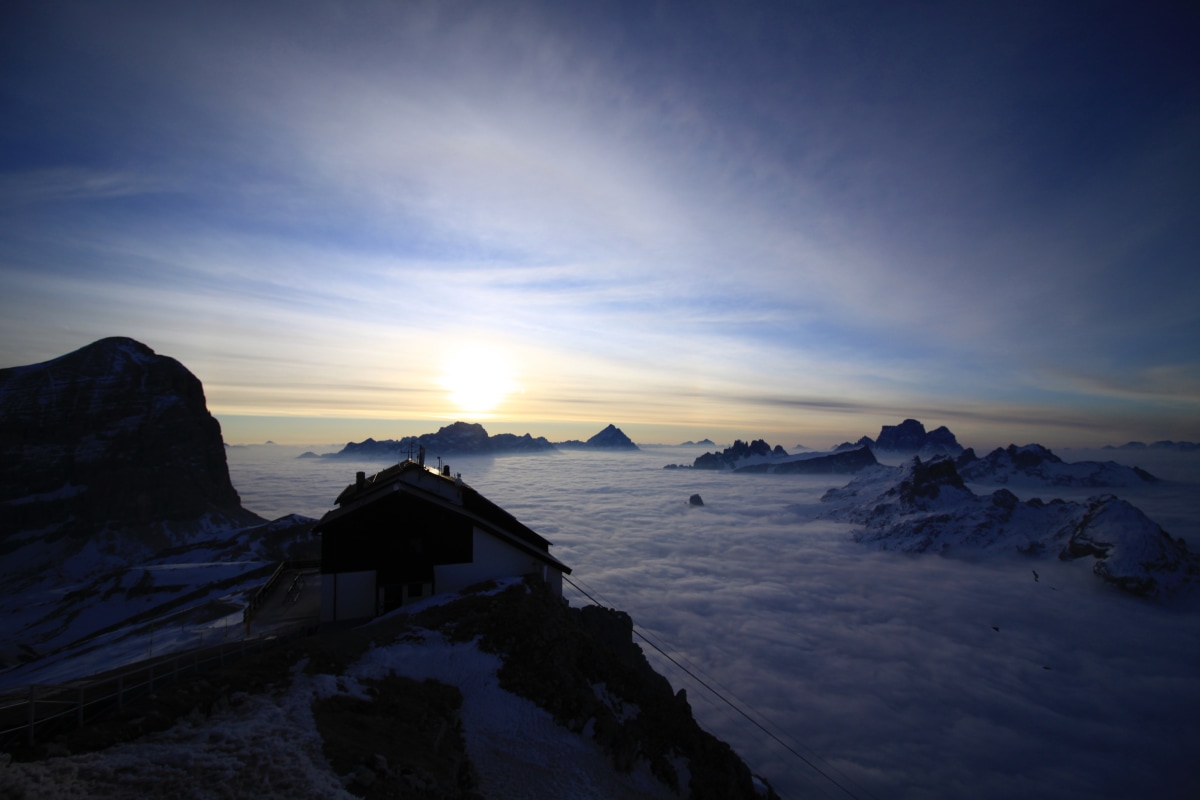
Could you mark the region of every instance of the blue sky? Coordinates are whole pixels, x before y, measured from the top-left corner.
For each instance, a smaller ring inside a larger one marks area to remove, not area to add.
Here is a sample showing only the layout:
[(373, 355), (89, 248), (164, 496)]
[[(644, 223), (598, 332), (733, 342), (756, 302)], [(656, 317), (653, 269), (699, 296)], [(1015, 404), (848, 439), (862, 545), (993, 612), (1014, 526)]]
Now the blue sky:
[[(823, 446), (911, 417), (951, 427), (966, 444), (1097, 444), (1165, 438), (1200, 440), (1200, 223), (1200, 17), (1177, 3), (381, 3), (9, 4), (0, 42), (0, 366), (41, 362), (108, 335), (131, 335), (195, 371), (230, 441), (324, 442), (419, 433), (458, 418), (481, 420), (490, 430), (584, 437), (613, 421), (641, 442), (749, 436)], [(455, 386), (458, 364), (473, 358), (488, 386)]]

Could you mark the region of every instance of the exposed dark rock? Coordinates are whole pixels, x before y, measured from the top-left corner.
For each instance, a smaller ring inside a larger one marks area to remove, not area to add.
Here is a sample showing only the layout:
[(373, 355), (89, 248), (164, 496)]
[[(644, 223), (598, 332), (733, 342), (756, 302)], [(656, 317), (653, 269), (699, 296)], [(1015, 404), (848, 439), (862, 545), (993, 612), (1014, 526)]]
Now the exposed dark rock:
[(927, 433), (922, 423), (914, 419), (907, 419), (898, 425), (892, 426), (883, 425), (873, 447), (877, 451), (931, 455), (941, 454), (958, 455), (963, 449), (949, 429), (943, 426)]
[[(698, 798), (757, 798), (749, 769), (728, 745), (699, 727), (683, 692), (673, 693), (667, 680), (654, 671), (633, 638), (633, 622), (626, 613), (594, 606), (579, 609), (567, 607), (534, 584), (528, 592), (518, 584), (495, 596), (467, 598), (449, 606), (433, 608), (414, 616), (414, 623), (438, 630), (458, 641), (478, 639), (481, 649), (500, 655), (505, 661), (498, 674), (500, 686), (539, 705), (571, 731), (589, 731), (619, 771), (628, 772), (643, 758), (657, 778), (683, 795)], [(684, 787), (673, 764), (685, 759), (691, 779)], [(637, 714), (616, 714), (613, 707), (614, 701)]]
[(689, 498), (689, 505), (694, 506), (704, 506), (704, 502), (699, 494), (692, 494)]
[(462, 695), (458, 688), (431, 680), (420, 681), (392, 675), (376, 680), (362, 679), (370, 699), (338, 694), (313, 701), (312, 714), (323, 742), (322, 748), (333, 770), (344, 777), (349, 791), (368, 800), (396, 797), (413, 798), (475, 798), (476, 778), (466, 749), (460, 715)]
[(62, 558), (102, 533), (121, 536), (124, 542), (157, 547), (178, 543), (176, 537), (207, 527), (245, 525), (263, 521), (242, 508), (229, 476), (219, 423), (207, 410), (201, 382), (179, 363), (129, 338), (106, 338), (50, 362), (0, 370), (0, 539), (0, 553), (31, 543), (28, 532), (37, 531), (36, 541), (59, 544), (46, 557)]
[(737, 466), (737, 462), (754, 456), (765, 457), (770, 457), (773, 451), (770, 445), (763, 440), (754, 440), (748, 444), (739, 439), (730, 447), (725, 449), (722, 453), (706, 453), (694, 460), (693, 467), (699, 469), (731, 469)]
[(865, 446), (872, 448), (875, 446), (874, 440), (867, 436), (863, 436), (856, 442), (852, 443), (847, 441), (840, 444), (833, 448), (833, 452), (839, 452), (859, 449)]

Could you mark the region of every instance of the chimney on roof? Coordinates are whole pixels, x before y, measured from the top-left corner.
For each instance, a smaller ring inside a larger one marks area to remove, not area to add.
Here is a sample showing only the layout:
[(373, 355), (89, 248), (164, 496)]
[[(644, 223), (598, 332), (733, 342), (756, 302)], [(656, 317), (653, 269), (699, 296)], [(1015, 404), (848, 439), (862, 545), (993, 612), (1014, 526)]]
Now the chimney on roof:
[(442, 475), (448, 477), (450, 476), (450, 466), (446, 463), (442, 468)]
[(421, 467), (424, 467), (425, 463), (425, 449), (423, 445), (418, 448), (418, 462)]
[(365, 472), (359, 470), (356, 474), (356, 489), (361, 490), (365, 487)]

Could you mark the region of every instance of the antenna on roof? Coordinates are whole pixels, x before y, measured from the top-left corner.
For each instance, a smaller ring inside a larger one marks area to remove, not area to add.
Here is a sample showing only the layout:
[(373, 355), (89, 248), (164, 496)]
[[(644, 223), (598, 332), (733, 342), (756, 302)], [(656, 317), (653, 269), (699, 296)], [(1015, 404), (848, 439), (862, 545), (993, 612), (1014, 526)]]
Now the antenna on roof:
[(409, 439), (407, 443), (407, 460), (412, 461), (413, 459), (414, 448), (417, 446), (416, 439)]

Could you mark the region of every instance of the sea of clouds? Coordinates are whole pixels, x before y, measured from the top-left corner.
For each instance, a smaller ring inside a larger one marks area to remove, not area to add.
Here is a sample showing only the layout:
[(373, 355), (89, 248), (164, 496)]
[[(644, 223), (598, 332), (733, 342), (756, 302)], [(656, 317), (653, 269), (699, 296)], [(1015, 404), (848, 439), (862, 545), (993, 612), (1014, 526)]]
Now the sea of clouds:
[[(666, 463), (689, 463), (702, 449), (651, 446), (637, 453), (563, 452), (549, 455), (450, 459), (452, 471), (553, 542), (552, 552), (575, 570), (571, 578), (605, 604), (627, 610), (642, 633), (741, 709), (736, 711), (643, 642), (652, 663), (689, 697), (700, 723), (728, 742), (787, 797), (947, 798), (1197, 796), (1200, 774), (1193, 757), (1200, 731), (1200, 604), (1194, 597), (1165, 608), (1121, 593), (1091, 575), (1089, 562), (1025, 557), (919, 556), (871, 551), (851, 540), (851, 526), (817, 519), (821, 493), (847, 480), (836, 476), (748, 475), (661, 469)], [(319, 517), (360, 469), (374, 473), (386, 463), (297, 458), (300, 448), (254, 446), (229, 449), (231, 474), (247, 508), (270, 518), (293, 512)], [(1197, 550), (1200, 537), (1200, 454), (1062, 451), (1067, 461), (1098, 457), (1141, 466), (1169, 481), (1132, 490), (1114, 490)], [(1081, 499), (1099, 490), (1009, 488), (1022, 497)], [(572, 605), (590, 602), (567, 586)], [(687, 505), (693, 492), (703, 496), (703, 508)]]

